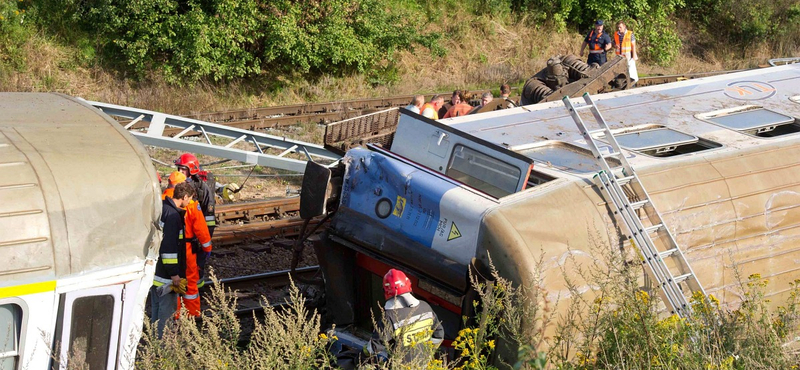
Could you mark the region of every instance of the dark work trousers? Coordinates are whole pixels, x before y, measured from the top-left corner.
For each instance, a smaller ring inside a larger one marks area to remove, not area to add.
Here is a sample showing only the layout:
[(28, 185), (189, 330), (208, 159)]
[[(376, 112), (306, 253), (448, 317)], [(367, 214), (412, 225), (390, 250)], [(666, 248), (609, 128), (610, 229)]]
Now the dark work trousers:
[(606, 53), (600, 53), (594, 54), (590, 53), (588, 57), (587, 64), (597, 63), (601, 66), (606, 63), (607, 60)]

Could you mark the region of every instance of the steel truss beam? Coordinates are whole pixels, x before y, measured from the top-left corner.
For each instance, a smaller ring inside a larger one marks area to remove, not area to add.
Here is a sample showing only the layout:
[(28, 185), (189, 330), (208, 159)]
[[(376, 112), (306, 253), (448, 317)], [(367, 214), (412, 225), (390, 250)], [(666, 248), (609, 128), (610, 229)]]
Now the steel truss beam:
[[(307, 160), (326, 160), (335, 161), (341, 157), (337, 154), (326, 150), (323, 146), (247, 130), (147, 110), (91, 101), (86, 102), (109, 115), (133, 120), (123, 127), (144, 144), (159, 147), (235, 160), (251, 164), (301, 173), (304, 172)], [(181, 137), (192, 130), (201, 133), (205, 142)], [(232, 147), (239, 142), (247, 142), (253, 145), (256, 150), (250, 151)], [(163, 135), (167, 126), (183, 130), (173, 137)], [(284, 157), (290, 153), (300, 153), (305, 155), (306, 160), (293, 159)], [(147, 128), (142, 130), (129, 130), (138, 122), (148, 123)], [(265, 154), (264, 149), (274, 149), (282, 151), (277, 155)], [(220, 138), (228, 143), (220, 144), (212, 142), (211, 136)]]

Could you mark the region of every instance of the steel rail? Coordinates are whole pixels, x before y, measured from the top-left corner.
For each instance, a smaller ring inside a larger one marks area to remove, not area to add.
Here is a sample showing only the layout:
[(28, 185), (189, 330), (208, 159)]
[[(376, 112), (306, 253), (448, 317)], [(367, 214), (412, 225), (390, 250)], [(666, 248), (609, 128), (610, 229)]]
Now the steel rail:
[[(212, 240), (213, 246), (222, 246), (236, 244), (240, 243), (246, 240), (261, 240), (276, 237), (291, 237), (299, 235), (304, 221), (298, 217), (293, 218), (251, 223), (242, 225), (222, 225), (217, 227), (214, 233)], [(316, 218), (311, 221), (310, 225), (316, 225), (322, 218)]]

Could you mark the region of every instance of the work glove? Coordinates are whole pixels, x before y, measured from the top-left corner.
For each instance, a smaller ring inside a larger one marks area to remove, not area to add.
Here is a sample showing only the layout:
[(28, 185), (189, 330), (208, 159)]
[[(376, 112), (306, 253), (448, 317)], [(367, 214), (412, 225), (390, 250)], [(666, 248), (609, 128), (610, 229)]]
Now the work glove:
[(171, 288), (173, 292), (180, 294), (185, 294), (187, 290), (188, 284), (187, 280), (185, 278), (181, 278), (179, 285), (171, 285)]

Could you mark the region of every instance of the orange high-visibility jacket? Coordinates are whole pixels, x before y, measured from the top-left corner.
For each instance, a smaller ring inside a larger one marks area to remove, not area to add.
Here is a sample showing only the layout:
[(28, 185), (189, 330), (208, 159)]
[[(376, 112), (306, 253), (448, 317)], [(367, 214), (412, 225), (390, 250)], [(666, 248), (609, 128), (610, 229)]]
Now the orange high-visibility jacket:
[(616, 46), (616, 55), (624, 55), (632, 51), (631, 36), (632, 32), (627, 29), (624, 35), (621, 43), (619, 37), (619, 32), (614, 32), (614, 41)]
[(438, 115), (438, 111), (434, 106), (433, 104), (429, 103), (425, 103), (420, 110), (420, 114), (422, 114), (426, 109), (430, 108), (433, 112), (433, 120), (437, 120), (439, 119)]
[(210, 252), (212, 248), (211, 238), (206, 221), (201, 209), (198, 201), (192, 200), (186, 208), (186, 215), (185, 220), (187, 232), (186, 238), (189, 239), (196, 237), (204, 253), (205, 252)]
[[(188, 285), (187, 290), (183, 297), (184, 304), (191, 316), (200, 316), (200, 301), (198, 284), (200, 275), (199, 267), (197, 263), (197, 254), (202, 253), (210, 252), (212, 248), (211, 239), (207, 224), (205, 218), (198, 201), (194, 200), (187, 205), (185, 219), (187, 243), (186, 242), (187, 264), (187, 268), (186, 273)], [(195, 254), (191, 241), (195, 236), (202, 250)]]

